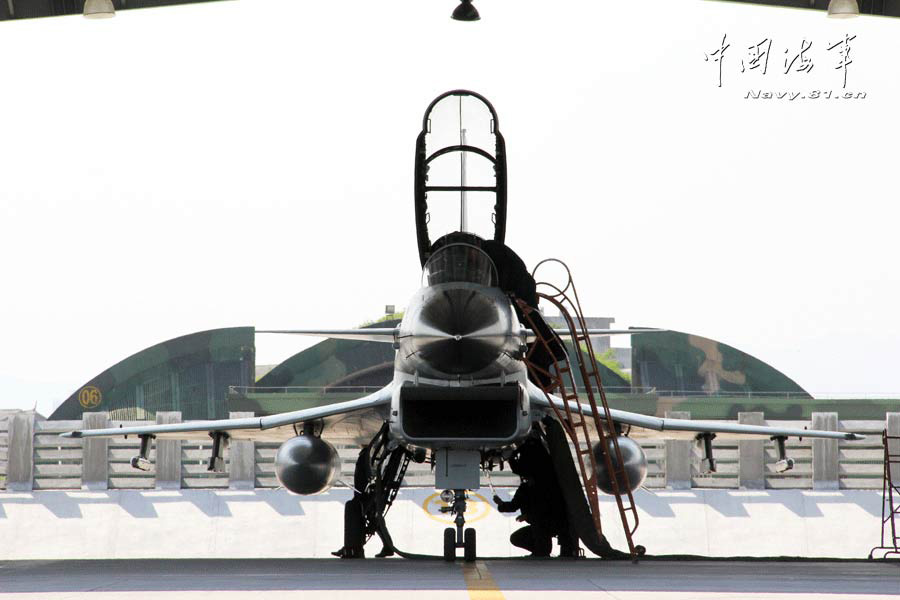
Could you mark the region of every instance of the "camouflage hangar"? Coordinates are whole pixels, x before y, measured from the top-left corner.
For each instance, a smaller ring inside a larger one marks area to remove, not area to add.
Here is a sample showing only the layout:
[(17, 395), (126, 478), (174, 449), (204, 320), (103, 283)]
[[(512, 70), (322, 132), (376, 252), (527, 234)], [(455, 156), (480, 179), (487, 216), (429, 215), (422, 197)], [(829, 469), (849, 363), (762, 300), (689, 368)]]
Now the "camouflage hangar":
[(105, 370), (82, 385), (51, 414), (50, 419), (81, 419), (84, 411), (108, 411), (111, 418), (122, 420), (153, 419), (157, 411), (180, 410), (186, 420), (227, 417), (225, 400), (229, 386), (252, 386), (255, 362), (255, 336), (253, 327), (233, 327), (199, 332), (172, 339), (149, 347), (128, 357)]
[[(50, 419), (80, 419), (84, 411), (105, 411), (118, 420), (154, 419), (156, 411), (181, 411), (184, 420), (225, 418), (230, 411), (250, 411), (263, 414), (314, 406), (357, 397), (388, 384), (392, 375), (394, 351), (389, 344), (327, 339), (293, 355), (256, 378), (254, 327), (231, 327), (193, 333), (156, 344), (122, 360), (84, 383), (51, 414)], [(701, 418), (735, 418), (739, 411), (762, 410), (779, 418), (803, 418), (815, 410), (839, 410), (843, 418), (867, 418), (868, 403), (874, 415), (885, 410), (877, 401), (837, 405), (835, 400), (816, 400), (786, 375), (761, 360), (719, 341), (679, 332), (667, 331), (633, 335), (629, 369), (623, 367), (623, 349), (609, 348), (609, 343), (598, 344), (599, 364), (612, 405), (649, 414), (662, 414), (665, 410), (684, 409)], [(396, 315), (376, 325), (389, 328), (400, 323)]]

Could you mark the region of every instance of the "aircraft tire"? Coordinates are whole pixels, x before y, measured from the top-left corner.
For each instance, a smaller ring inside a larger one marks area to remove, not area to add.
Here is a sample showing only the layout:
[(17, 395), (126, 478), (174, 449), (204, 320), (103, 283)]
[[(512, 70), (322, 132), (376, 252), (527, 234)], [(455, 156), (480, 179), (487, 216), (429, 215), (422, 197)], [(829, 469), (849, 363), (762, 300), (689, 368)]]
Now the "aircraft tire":
[(472, 528), (467, 528), (464, 532), (464, 562), (475, 562), (477, 554), (476, 551), (476, 530)]
[(443, 557), (445, 561), (450, 562), (455, 561), (456, 555), (456, 533), (454, 528), (449, 527), (444, 529), (443, 548)]

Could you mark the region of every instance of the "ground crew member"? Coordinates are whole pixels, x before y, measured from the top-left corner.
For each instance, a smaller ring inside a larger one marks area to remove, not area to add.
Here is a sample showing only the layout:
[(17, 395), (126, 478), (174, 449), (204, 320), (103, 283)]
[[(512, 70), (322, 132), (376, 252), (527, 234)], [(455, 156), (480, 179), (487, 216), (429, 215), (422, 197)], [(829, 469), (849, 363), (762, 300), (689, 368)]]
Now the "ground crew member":
[(530, 552), (532, 556), (541, 557), (549, 557), (552, 546), (552, 534), (549, 527), (550, 523), (549, 507), (535, 484), (533, 479), (523, 476), (521, 484), (515, 493), (512, 500), (507, 502), (495, 495), (493, 499), (497, 506), (498, 511), (506, 513), (519, 511), (520, 513), (516, 520), (528, 524), (515, 531), (510, 537), (510, 542), (514, 545)]
[(552, 546), (552, 537), (558, 537), (561, 556), (573, 557), (577, 554), (577, 539), (570, 530), (564, 499), (549, 454), (539, 439), (530, 437), (510, 460), (511, 470), (522, 478), (522, 482), (511, 501), (506, 502), (495, 495), (493, 499), (499, 512), (510, 512), (521, 511), (518, 520), (529, 524), (515, 532), (510, 537), (511, 544), (529, 551), (534, 556), (549, 556)]

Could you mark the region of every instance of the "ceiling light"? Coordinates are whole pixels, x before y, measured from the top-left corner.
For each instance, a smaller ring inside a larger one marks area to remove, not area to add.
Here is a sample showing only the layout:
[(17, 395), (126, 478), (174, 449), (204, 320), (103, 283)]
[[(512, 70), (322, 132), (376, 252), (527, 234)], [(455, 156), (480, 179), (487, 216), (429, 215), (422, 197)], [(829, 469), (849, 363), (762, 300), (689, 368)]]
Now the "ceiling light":
[(830, 0), (827, 11), (829, 17), (840, 18), (846, 18), (859, 16), (859, 9), (857, 0)]
[(460, 5), (452, 12), (452, 19), (460, 21), (476, 21), (480, 19), (480, 16), (477, 10), (472, 4), (472, 0), (461, 0)]
[(83, 12), (84, 17), (94, 19), (115, 17), (115, 9), (112, 0), (85, 0)]

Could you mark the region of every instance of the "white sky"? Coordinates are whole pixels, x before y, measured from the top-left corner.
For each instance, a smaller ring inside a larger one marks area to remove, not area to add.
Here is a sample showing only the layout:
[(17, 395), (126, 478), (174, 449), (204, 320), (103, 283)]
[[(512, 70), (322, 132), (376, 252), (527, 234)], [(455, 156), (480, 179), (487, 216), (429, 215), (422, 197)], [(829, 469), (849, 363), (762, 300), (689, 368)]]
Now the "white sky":
[[(45, 414), (85, 381), (136, 350), (179, 335), (216, 327), (350, 327), (379, 316), (385, 304), (404, 305), (420, 281), (412, 209), (413, 148), (425, 106), (439, 92), (463, 86), (484, 93), (496, 106), (508, 145), (509, 183), (508, 243), (531, 265), (550, 255), (571, 265), (588, 315), (615, 315), (618, 324), (660, 326), (713, 337), (764, 359), (816, 394), (900, 393), (894, 374), (899, 351), (896, 156), (900, 19), (829, 20), (819, 12), (683, 0), (538, 2), (530, 0), (479, 0), (482, 22), (467, 25), (448, 19), (456, 0), (309, 2), (249, 0), (123, 13), (99, 23), (76, 17), (0, 23), (0, 111), (0, 250), (4, 264), (0, 308), (0, 407), (37, 407)], [(848, 89), (868, 92), (866, 100), (751, 101), (742, 99), (747, 89), (840, 89), (842, 81), (827, 47), (846, 33), (854, 34)], [(783, 49), (812, 39), (813, 72), (782, 76)], [(302, 339), (258, 339), (258, 364), (277, 362), (308, 343)], [(747, 47), (769, 37), (774, 41), (767, 75), (739, 70)], [(716, 65), (702, 59), (728, 34), (722, 89), (717, 87)]]

